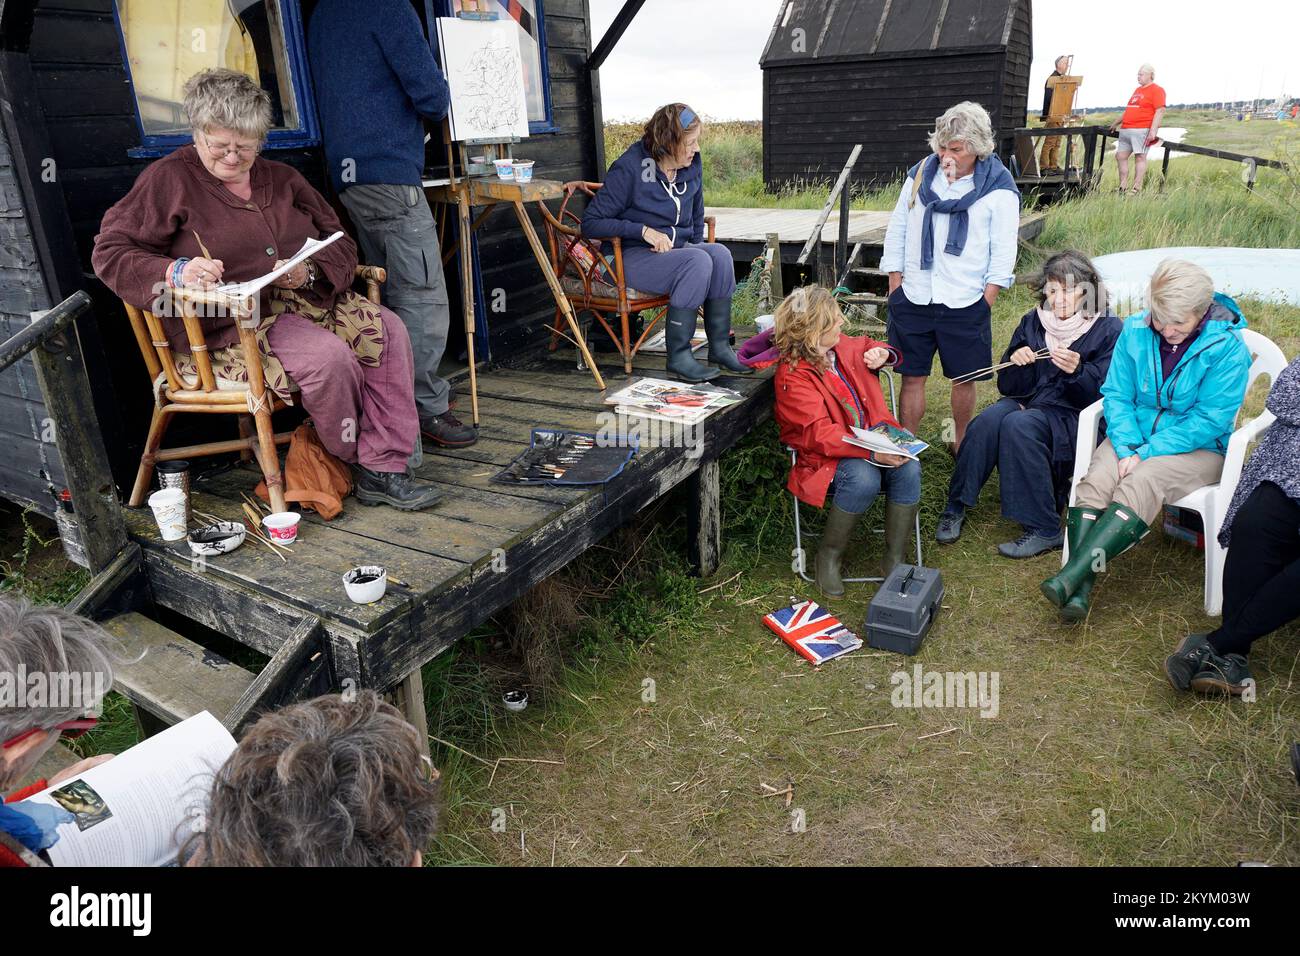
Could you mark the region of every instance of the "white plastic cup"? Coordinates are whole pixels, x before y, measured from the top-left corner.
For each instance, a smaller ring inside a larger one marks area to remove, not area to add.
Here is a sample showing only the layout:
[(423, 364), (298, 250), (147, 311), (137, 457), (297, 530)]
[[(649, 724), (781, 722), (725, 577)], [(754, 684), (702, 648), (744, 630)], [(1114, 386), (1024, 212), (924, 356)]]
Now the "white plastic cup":
[(186, 513), (188, 500), (185, 492), (178, 488), (166, 488), (155, 492), (149, 496), (148, 502), (153, 512), (163, 540), (168, 541), (180, 540), (186, 537), (187, 531)]
[(514, 162), (510, 159), (498, 159), (493, 161), (498, 177), (502, 180), (510, 181), (514, 179)]
[(513, 163), (513, 173), (515, 181), (522, 183), (532, 182), (533, 176), (533, 169), (535, 161), (518, 160)]
[(281, 512), (268, 515), (261, 520), (268, 536), (275, 542), (286, 545), (292, 544), (296, 539), (301, 515), (295, 512)]
[(756, 317), (756, 327), (760, 333), (770, 330), (774, 328), (774, 315), (768, 314)]

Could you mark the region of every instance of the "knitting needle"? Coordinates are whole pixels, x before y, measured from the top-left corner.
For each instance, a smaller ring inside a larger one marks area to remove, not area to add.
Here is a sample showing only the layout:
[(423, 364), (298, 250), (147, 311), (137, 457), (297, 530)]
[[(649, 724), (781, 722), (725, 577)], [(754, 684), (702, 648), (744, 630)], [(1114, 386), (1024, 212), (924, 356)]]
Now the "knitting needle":
[[(972, 379), (1007, 368), (1017, 363), (1008, 361), (996, 365), (971, 372), (953, 379), (951, 384), (963, 384)], [(1034, 352), (1034, 362), (1051, 357), (1050, 349), (1044, 348)]]

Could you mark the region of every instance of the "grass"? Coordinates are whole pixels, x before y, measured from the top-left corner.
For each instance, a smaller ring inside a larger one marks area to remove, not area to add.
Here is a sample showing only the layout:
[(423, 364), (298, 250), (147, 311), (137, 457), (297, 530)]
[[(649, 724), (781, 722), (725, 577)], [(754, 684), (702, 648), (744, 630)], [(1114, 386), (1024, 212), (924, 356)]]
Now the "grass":
[[(762, 614), (809, 590), (791, 571), (792, 508), (783, 487), (788, 461), (769, 422), (722, 458), (725, 553), (717, 576), (700, 582), (684, 572), (682, 501), (671, 495), (424, 669), (429, 721), (445, 783), (445, 813), (428, 862), (459, 865), (670, 864), (947, 864), (1228, 865), (1242, 860), (1300, 864), (1300, 816), (1285, 750), (1300, 734), (1300, 628), (1294, 624), (1258, 644), (1250, 659), (1261, 693), (1252, 704), (1176, 696), (1158, 666), (1183, 633), (1214, 626), (1201, 612), (1201, 552), (1158, 534), (1115, 563), (1114, 575), (1099, 586), (1091, 619), (1066, 627), (1036, 591), (1058, 559), (1006, 562), (994, 550), (1019, 530), (998, 515), (996, 475), (957, 544), (942, 550), (931, 541), (953, 462), (938, 448), (926, 453), (922, 520), (927, 564), (942, 569), (947, 589), (943, 611), (917, 658), (863, 650), (814, 671), (761, 625)], [(1072, 245), (1094, 254), (1163, 244), (1294, 245), (1294, 225), (1269, 210), (1294, 198), (1280, 177), (1247, 195), (1227, 164), (1180, 158), (1165, 192), (1128, 200), (1102, 194), (1051, 208), (1039, 249)], [(892, 675), (925, 670), (999, 673), (1000, 712), (988, 720), (975, 710), (892, 707)], [(759, 145), (754, 124), (736, 124), (734, 147), (717, 127), (706, 132), (710, 204), (751, 188)], [(1300, 349), (1300, 309), (1243, 299), (1249, 323), (1294, 356)], [(1032, 299), (1016, 287), (998, 299), (993, 316), (995, 341), (1004, 342)], [(130, 712), (113, 700), (94, 746), (111, 749), (129, 740)], [(879, 552), (878, 521), (867, 520), (849, 557), (850, 570), (866, 570)], [(860, 625), (874, 589), (858, 585), (832, 607), (852, 627)], [(937, 436), (947, 405), (946, 387), (932, 378), (923, 435)], [(519, 715), (503, 711), (500, 693), (516, 686), (530, 691), (530, 707)], [(803, 196), (757, 197), (763, 204), (821, 201), (811, 189)], [(615, 155), (634, 133), (615, 126), (606, 135)], [(793, 800), (765, 796), (765, 787), (793, 787)], [(806, 529), (814, 544), (820, 521), (805, 508)], [(1017, 270), (1031, 269), (1041, 253), (1028, 249)], [(981, 406), (996, 397), (986, 382), (978, 387)], [(1212, 144), (1213, 125), (1194, 141)]]

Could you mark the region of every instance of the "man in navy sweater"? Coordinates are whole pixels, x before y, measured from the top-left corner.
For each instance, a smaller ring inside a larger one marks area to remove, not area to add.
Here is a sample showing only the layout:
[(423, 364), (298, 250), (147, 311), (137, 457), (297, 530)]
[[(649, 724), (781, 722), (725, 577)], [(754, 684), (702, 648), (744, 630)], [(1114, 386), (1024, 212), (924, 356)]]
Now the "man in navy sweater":
[(447, 341), (450, 313), (435, 224), (422, 188), (425, 151), (423, 119), (439, 121), (447, 114), (449, 89), (425, 39), (419, 19), (408, 0), (321, 0), (312, 16), (308, 33), (309, 59), (322, 127), (328, 173), (356, 228), (364, 261), (388, 269), (384, 300), (408, 327), (415, 360), (415, 395), (423, 436), (443, 446), (459, 447), (475, 443), (478, 433), (448, 411), (450, 385), (436, 373)]

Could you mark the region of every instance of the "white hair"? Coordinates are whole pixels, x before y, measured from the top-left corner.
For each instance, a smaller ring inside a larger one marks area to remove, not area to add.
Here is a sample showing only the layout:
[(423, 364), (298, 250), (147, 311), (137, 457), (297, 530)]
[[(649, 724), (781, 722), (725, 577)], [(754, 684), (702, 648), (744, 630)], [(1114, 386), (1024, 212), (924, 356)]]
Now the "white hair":
[(936, 154), (944, 146), (954, 141), (963, 141), (981, 161), (993, 153), (994, 141), (990, 117), (987, 111), (980, 104), (970, 101), (963, 101), (950, 108), (936, 120), (935, 128), (927, 141)]
[(1149, 74), (1154, 81), (1155, 73), (1155, 68), (1149, 63), (1143, 63), (1139, 68), (1139, 72), (1144, 72)]
[(205, 133), (213, 129), (228, 129), (238, 134), (264, 141), (273, 121), (270, 95), (246, 74), (223, 68), (215, 68), (198, 72), (186, 82), (183, 89), (183, 106), (193, 130)]

